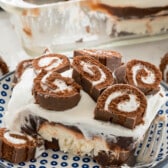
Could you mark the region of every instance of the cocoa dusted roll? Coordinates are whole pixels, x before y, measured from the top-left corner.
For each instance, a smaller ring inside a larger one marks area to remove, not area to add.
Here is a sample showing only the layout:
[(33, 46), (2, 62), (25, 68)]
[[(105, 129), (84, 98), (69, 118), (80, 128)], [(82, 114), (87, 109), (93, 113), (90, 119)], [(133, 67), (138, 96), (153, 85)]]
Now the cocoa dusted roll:
[(34, 80), (33, 93), (37, 104), (46, 109), (60, 111), (62, 111), (75, 107), (78, 103), (80, 99), (80, 91), (81, 87), (71, 78), (61, 76), (60, 74), (55, 71), (50, 71), (48, 72), (43, 70), (42, 72), (37, 75), (37, 76)]
[(86, 56), (81, 56), (79, 57), (74, 57), (72, 65), (73, 69), (73, 73), (72, 76), (78, 84), (82, 86), (84, 90), (85, 91), (96, 101), (99, 96), (104, 89), (108, 86), (114, 83), (114, 80), (111, 71), (106, 67), (98, 61), (96, 59)]
[(84, 49), (82, 50), (74, 50), (74, 56), (89, 56), (93, 57), (98, 60), (104, 65), (108, 67), (111, 71), (113, 71), (120, 66), (121, 66), (121, 61), (122, 57), (121, 54), (115, 51), (109, 50), (105, 50), (89, 49)]
[(34, 59), (26, 59), (28, 60), (24, 60), (19, 63), (16, 68), (14, 76), (14, 82), (13, 80), (14, 84), (15, 84), (19, 82), (21, 77), (23, 73), (27, 68), (32, 67), (32, 60)]
[(39, 57), (33, 60), (32, 64), (34, 69), (37, 74), (41, 72), (41, 70), (50, 71), (50, 70), (54, 70), (60, 73), (65, 71), (69, 69), (70, 67), (70, 62), (67, 56), (60, 54), (46, 54), (44, 55)]
[(114, 84), (116, 85), (109, 86), (100, 96), (97, 101), (97, 105), (95, 109), (94, 116), (95, 114), (95, 119), (104, 121), (108, 121), (114, 123), (119, 124), (123, 126), (131, 129), (135, 128), (135, 126), (140, 124), (143, 123), (143, 117), (146, 111), (147, 105), (147, 101), (145, 96), (140, 90), (133, 86), (126, 84)]
[(159, 87), (162, 77), (162, 75), (159, 69), (154, 65), (148, 62), (143, 61), (139, 60), (132, 60), (127, 63), (123, 65), (116, 69), (114, 73), (117, 81), (119, 83), (123, 83), (132, 85), (138, 88), (147, 95), (157, 93), (160, 89), (160, 87)]
[(38, 138), (36, 139), (32, 137), (22, 133), (9, 131), (5, 128), (0, 128), (0, 158), (7, 160), (13, 163), (17, 163), (21, 162), (28, 161), (37, 157), (38, 156), (43, 152), (44, 152), (44, 142), (42, 139)]
[(168, 53), (166, 53), (161, 60), (159, 67), (162, 73), (162, 78), (164, 82), (168, 83)]
[(1, 56), (0, 59), (0, 76), (1, 76), (9, 72), (9, 71), (8, 67), (6, 63), (2, 58)]

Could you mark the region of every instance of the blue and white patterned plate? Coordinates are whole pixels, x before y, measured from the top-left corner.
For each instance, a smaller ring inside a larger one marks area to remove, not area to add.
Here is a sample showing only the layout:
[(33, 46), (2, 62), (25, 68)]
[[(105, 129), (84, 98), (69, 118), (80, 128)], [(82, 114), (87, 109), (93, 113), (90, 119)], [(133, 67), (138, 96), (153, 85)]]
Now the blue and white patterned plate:
[[(70, 156), (67, 154), (58, 151), (52, 150), (46, 150), (38, 159), (29, 161), (30, 162), (24, 162), (17, 164), (13, 164), (5, 160), (1, 159), (0, 160), (0, 167), (2, 166), (6, 168), (100, 168), (100, 166), (99, 165), (95, 163), (95, 161), (88, 157)], [(14, 73), (12, 72), (0, 78), (0, 127), (3, 127), (3, 115), (12, 92), (12, 84)], [(158, 165), (159, 164), (163, 161), (165, 161), (165, 159), (168, 155), (168, 123), (166, 123), (166, 128), (164, 133), (165, 137), (161, 146), (160, 151), (155, 161), (155, 165), (157, 164), (157, 168), (161, 166)], [(164, 113), (168, 119), (168, 100), (161, 108), (158, 112), (158, 115), (163, 115)], [(165, 88), (165, 93), (168, 98), (168, 92)], [(152, 127), (151, 125), (151, 129), (152, 131)]]

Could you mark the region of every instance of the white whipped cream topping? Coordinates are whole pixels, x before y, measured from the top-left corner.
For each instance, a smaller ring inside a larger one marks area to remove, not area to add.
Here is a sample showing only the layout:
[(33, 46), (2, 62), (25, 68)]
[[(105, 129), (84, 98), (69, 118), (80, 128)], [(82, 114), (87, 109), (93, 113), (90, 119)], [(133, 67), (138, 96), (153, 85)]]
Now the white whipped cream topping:
[(59, 58), (53, 57), (43, 57), (45, 58), (41, 58), (38, 63), (39, 67), (46, 67), (45, 70), (49, 71), (50, 70), (54, 68), (54, 67), (58, 67), (61, 63), (62, 65), (63, 60)]
[(95, 74), (94, 73), (92, 70), (93, 67), (97, 67), (96, 68), (100, 73), (100, 79), (96, 81), (92, 81), (92, 85), (95, 86), (99, 84), (100, 84), (106, 80), (106, 76), (102, 69), (99, 67), (95, 65), (93, 65), (89, 63), (87, 63), (83, 61), (80, 62), (81, 66), (83, 66), (83, 70), (92, 76), (93, 76), (97, 75)]
[(22, 135), (23, 137), (23, 134), (16, 132), (18, 133), (14, 132), (12, 132), (8, 131), (4, 133), (4, 137), (7, 141), (12, 143), (15, 144), (25, 144), (26, 142), (27, 141), (23, 139), (19, 139), (12, 136), (10, 134)]
[(133, 76), (133, 80), (135, 85), (138, 86), (138, 83), (136, 79), (137, 72), (142, 69), (144, 69), (147, 73), (148, 75), (146, 77), (142, 77), (141, 79), (144, 83), (149, 84), (153, 84), (155, 81), (155, 74), (150, 70), (143, 65), (139, 64), (136, 65), (132, 67)]
[[(6, 127), (12, 130), (16, 130), (20, 131), (20, 126), (25, 122), (24, 117), (30, 114), (39, 116), (48, 120), (51, 121), (62, 123), (66, 125), (72, 125), (77, 127), (81, 130), (85, 137), (92, 137), (93, 135), (98, 136), (105, 138), (115, 138), (114, 136), (132, 137), (136, 139), (142, 137), (145, 132), (150, 125), (161, 105), (166, 101), (166, 96), (160, 96), (165, 94), (162, 90), (156, 94), (148, 97), (147, 98), (148, 103), (147, 110), (144, 116), (144, 123), (137, 126), (132, 130), (113, 123), (105, 122), (94, 119), (94, 111), (96, 104), (90, 96), (85, 92), (81, 90), (81, 98), (77, 106), (71, 109), (66, 110), (61, 112), (47, 110), (34, 103), (35, 102), (34, 98), (32, 94), (32, 90), (34, 75), (34, 71), (31, 69), (27, 69), (23, 74), (20, 82), (14, 87), (12, 95), (8, 105), (8, 111), (6, 111), (4, 118)], [(71, 75), (72, 70), (62, 73), (65, 75)]]
[[(137, 98), (136, 95), (131, 94), (127, 95), (129, 96), (129, 101), (121, 102), (117, 105), (117, 109), (124, 112), (131, 112), (137, 110), (140, 104), (141, 103), (137, 102)], [(108, 96), (108, 97), (105, 103), (104, 110), (108, 111), (109, 108), (108, 108), (111, 102), (116, 98), (124, 95), (127, 94), (126, 91), (122, 90), (124, 91), (118, 91), (114, 92)]]

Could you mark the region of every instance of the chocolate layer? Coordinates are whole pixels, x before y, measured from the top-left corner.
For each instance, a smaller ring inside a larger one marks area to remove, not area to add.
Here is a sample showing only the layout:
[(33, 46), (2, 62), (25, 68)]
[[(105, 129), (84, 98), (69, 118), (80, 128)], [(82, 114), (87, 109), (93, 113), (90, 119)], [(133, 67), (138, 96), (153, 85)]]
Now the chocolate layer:
[(143, 8), (131, 7), (132, 6), (120, 7), (121, 6), (116, 7), (110, 6), (103, 4), (91, 4), (92, 9), (103, 11), (105, 11), (110, 14), (110, 15), (119, 17), (125, 19), (136, 17), (137, 18), (142, 18), (154, 15), (160, 12), (164, 11), (168, 11), (168, 6), (160, 7)]

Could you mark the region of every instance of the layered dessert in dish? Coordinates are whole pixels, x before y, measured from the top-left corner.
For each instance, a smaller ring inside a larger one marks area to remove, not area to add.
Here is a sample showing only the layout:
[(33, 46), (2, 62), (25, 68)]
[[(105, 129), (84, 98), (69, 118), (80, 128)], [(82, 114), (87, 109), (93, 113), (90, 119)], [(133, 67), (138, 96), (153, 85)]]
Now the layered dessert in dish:
[(164, 32), (168, 32), (168, 24), (167, 26), (168, 18), (168, 1), (166, 0), (159, 1), (155, 0), (142, 1), (136, 0), (113, 0), (115, 1), (107, 0), (92, 0), (91, 2), (92, 6), (95, 10), (99, 10), (105, 12), (107, 12), (110, 16), (108, 22), (107, 21), (108, 26), (108, 30), (111, 35), (122, 36), (122, 35), (137, 34), (143, 35), (148, 34), (152, 35), (153, 34), (159, 34)]
[[(168, 18), (168, 2), (165, 0), (160, 1), (154, 0), (143, 1), (135, 0), (137, 1), (122, 0), (118, 1), (116, 0), (112, 1), (108, 0), (73, 0), (65, 2), (61, 1), (53, 3), (48, 2), (44, 5), (37, 5), (20, 0), (13, 0), (9, 1), (5, 0), (1, 0), (0, 5), (7, 11), (12, 14), (12, 22), (22, 44), (24, 49), (31, 55), (41, 54), (46, 47), (46, 46), (52, 48), (54, 52), (77, 49), (78, 48), (100, 46), (105, 44), (116, 45), (120, 45), (120, 43), (114, 43), (117, 41), (125, 42), (125, 40), (132, 39), (131, 42), (137, 43), (138, 37), (142, 37), (150, 35), (167, 34), (168, 24), (167, 26)], [(147, 38), (153, 40), (155, 38)], [(29, 2), (35, 2), (34, 0)]]
[[(40, 136), (45, 142), (46, 148), (54, 148), (70, 154), (82, 156), (87, 155), (95, 159), (101, 166), (108, 167), (116, 165), (118, 166), (128, 162), (133, 165), (135, 161), (134, 151), (138, 142), (142, 140), (144, 135), (148, 129), (165, 99), (165, 93), (160, 85), (161, 75), (160, 70), (150, 63), (144, 63), (143, 67), (140, 60), (137, 68), (132, 68), (133, 78), (142, 78), (141, 83), (144, 83), (144, 89), (147, 84), (155, 87), (150, 87), (150, 94), (146, 95), (137, 86), (130, 83), (117, 83), (115, 73), (110, 70), (96, 59), (89, 56), (75, 56), (71, 61), (71, 67), (61, 72), (58, 71), (60, 64), (66, 65), (63, 57), (54, 59), (57, 63), (54, 62), (50, 54), (46, 54), (29, 61), (29, 65), (23, 70), (23, 66), (18, 66), (15, 73), (15, 78), (17, 78), (17, 73), (22, 72), (14, 86), (12, 94), (5, 115), (5, 125), (8, 130), (21, 132), (30, 136), (36, 137)], [(42, 67), (39, 72), (36, 70), (38, 66)], [(56, 67), (49, 70), (44, 70), (48, 67)], [(138, 72), (143, 72), (141, 77)], [(36, 67), (34, 62), (37, 62)], [(154, 69), (150, 68), (151, 65)], [(160, 77), (158, 79), (158, 73)], [(152, 77), (152, 80), (148, 79)], [(153, 88), (154, 92), (151, 91)]]

